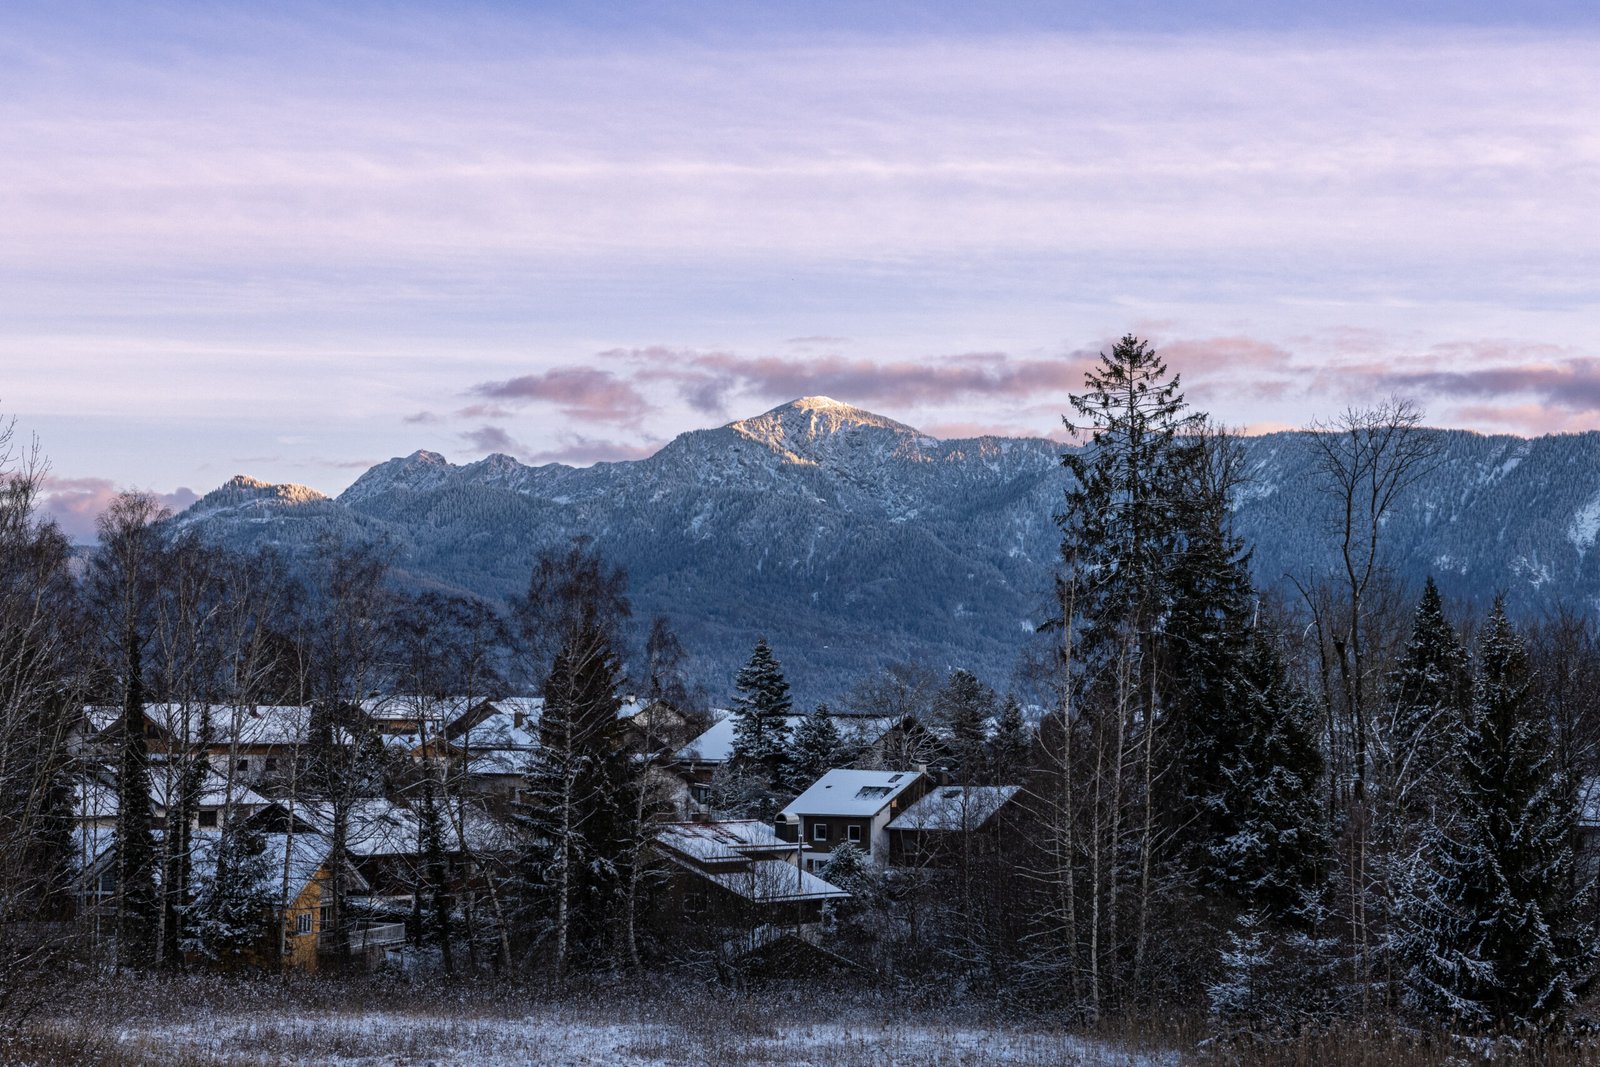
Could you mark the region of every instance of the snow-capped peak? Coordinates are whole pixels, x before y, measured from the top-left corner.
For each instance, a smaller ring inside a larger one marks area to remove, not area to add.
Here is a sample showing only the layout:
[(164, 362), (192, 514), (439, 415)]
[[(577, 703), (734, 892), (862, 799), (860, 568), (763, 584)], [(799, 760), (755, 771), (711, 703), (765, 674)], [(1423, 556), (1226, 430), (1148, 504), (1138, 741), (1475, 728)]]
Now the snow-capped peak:
[(420, 449), (407, 456), (392, 459), (369, 469), (341, 494), (339, 500), (348, 503), (394, 490), (423, 491), (434, 488), (443, 483), (455, 469), (443, 456), (435, 452)]
[(925, 438), (915, 429), (891, 419), (824, 396), (809, 396), (794, 400), (755, 417), (736, 421), (727, 426), (737, 435), (764, 445), (790, 462), (813, 463), (845, 451), (855, 454), (870, 452), (881, 456), (912, 447)]

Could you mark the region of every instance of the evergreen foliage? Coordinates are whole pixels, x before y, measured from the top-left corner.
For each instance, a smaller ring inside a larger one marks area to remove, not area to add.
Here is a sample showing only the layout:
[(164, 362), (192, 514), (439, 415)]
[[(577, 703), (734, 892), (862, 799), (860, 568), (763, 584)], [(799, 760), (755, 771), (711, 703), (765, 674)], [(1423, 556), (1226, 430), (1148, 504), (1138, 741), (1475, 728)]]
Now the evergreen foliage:
[(619, 680), (620, 663), (603, 628), (581, 622), (569, 642), (558, 650), (545, 687), (545, 707), (539, 725), (540, 744), (530, 757), (518, 820), (531, 843), (522, 863), (529, 929), (536, 945), (551, 952), (558, 973), (571, 966), (590, 967), (607, 960), (616, 940), (612, 922), (626, 874), (619, 860), (628, 852), (631, 791), (638, 787), (621, 747)]
[(274, 874), (263, 834), (246, 819), (235, 819), (225, 826), (215, 838), (215, 862), (211, 878), (203, 880), (196, 901), (192, 937), (183, 947), (228, 967), (247, 962), (263, 944), (264, 917), (272, 916)]
[(997, 785), (1019, 784), (1031, 763), (1033, 735), (1024, 718), (1022, 706), (1015, 696), (1008, 695), (1002, 707), (994, 733), (987, 743), (986, 761), (991, 778)]
[(1525, 646), (1497, 601), (1481, 635), (1472, 705), (1457, 751), (1458, 773), (1452, 784), (1458, 800), (1455, 817), (1436, 821), (1418, 849), (1406, 880), (1396, 952), (1405, 965), (1406, 999), (1415, 1010), (1471, 1026), (1547, 1028), (1564, 1019), (1593, 970), (1593, 931), (1578, 922), (1574, 841), (1577, 813), (1574, 789), (1555, 763), (1550, 726), (1532, 698)]
[(1414, 821), (1434, 803), (1440, 790), (1447, 788), (1471, 696), (1471, 672), (1467, 651), (1444, 616), (1442, 600), (1434, 580), (1430, 576), (1414, 614), (1410, 635), (1397, 667), (1389, 674), (1387, 696), (1391, 716), (1388, 740), (1389, 785), (1397, 811)]
[(118, 810), (114, 840), (117, 887), (117, 931), (121, 963), (141, 968), (154, 962), (159, 913), (156, 883), (156, 853), (151, 802), (151, 782), (145, 728), (145, 703), (139, 643), (130, 633), (125, 648), (126, 661), (120, 734), (120, 754), (117, 777)]
[(1210, 815), (1209, 873), (1211, 884), (1276, 924), (1293, 924), (1305, 895), (1319, 884), (1327, 858), (1328, 842), (1320, 796), (1323, 763), (1317, 737), (1314, 707), (1288, 676), (1281, 655), (1269, 637), (1258, 632), (1250, 636), (1247, 655), (1225, 689), (1238, 724), (1235, 746), (1218, 753), (1221, 789), (1205, 799)]
[(792, 709), (789, 687), (779, 663), (763, 636), (758, 639), (749, 661), (736, 677), (732, 711), (736, 721), (729, 770), (748, 783), (742, 792), (755, 792), (754, 809), (748, 813), (764, 820), (770, 819), (778, 808), (777, 798), (789, 790), (793, 771), (790, 754), (791, 742), (788, 719)]
[(844, 741), (829, 707), (820, 703), (813, 712), (802, 720), (794, 732), (793, 753), (793, 778), (796, 785), (803, 788), (819, 778), (829, 770), (841, 765), (841, 758), (846, 754)]
[(933, 704), (934, 716), (943, 731), (949, 771), (962, 781), (976, 781), (984, 779), (987, 771), (984, 761), (989, 722), (996, 716), (997, 697), (993, 690), (968, 671), (957, 668), (935, 696)]

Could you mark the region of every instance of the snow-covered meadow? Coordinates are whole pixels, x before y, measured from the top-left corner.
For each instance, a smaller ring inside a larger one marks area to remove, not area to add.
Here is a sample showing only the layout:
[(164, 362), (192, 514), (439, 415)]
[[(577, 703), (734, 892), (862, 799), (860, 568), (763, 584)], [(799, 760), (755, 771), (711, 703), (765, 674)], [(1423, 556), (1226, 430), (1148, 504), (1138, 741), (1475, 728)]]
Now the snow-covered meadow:
[(749, 1065), (812, 1067), (863, 1065), (950, 1067), (996, 1063), (1050, 1067), (1162, 1067), (1179, 1063), (1177, 1055), (1083, 1037), (1035, 1020), (992, 1024), (934, 1010), (899, 1012), (882, 999), (865, 1006), (838, 997), (835, 1010), (805, 1009), (792, 997), (705, 990), (685, 996), (618, 993), (614, 998), (591, 994), (578, 1002), (521, 1003), (503, 996), (428, 997), (409, 1006), (402, 991), (363, 991), (334, 1001), (288, 989), (275, 998), (269, 983), (176, 983), (145, 999), (120, 989), (98, 1004), (91, 1002), (35, 1023), (35, 1039), (0, 1051), (6, 1067), (52, 1067), (67, 1063), (163, 1067), (323, 1065), (350, 1067), (409, 1064), (509, 1067), (513, 1065)]

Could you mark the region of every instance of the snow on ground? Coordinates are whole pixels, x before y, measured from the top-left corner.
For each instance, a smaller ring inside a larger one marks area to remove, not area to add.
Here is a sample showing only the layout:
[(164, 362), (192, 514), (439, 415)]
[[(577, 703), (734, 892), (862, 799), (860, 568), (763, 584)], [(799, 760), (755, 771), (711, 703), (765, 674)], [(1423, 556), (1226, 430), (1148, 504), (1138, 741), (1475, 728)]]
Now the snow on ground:
[(319, 1064), (358, 1067), (401, 1064), (489, 1067), (520, 1065), (648, 1067), (675, 1065), (761, 1064), (767, 1067), (847, 1067), (853, 1065), (951, 1067), (994, 1063), (1091, 1067), (1154, 1067), (1178, 1064), (1177, 1056), (1124, 1051), (1062, 1032), (1015, 1028), (870, 1021), (819, 1023), (753, 1022), (748, 1014), (734, 1023), (711, 1012), (690, 1024), (582, 1018), (553, 1009), (518, 1018), (472, 1017), (380, 1011), (357, 1013), (292, 1009), (283, 1013), (200, 1014), (192, 1019), (123, 1023), (107, 1034), (119, 1051), (149, 1063), (210, 1064), (255, 1067)]

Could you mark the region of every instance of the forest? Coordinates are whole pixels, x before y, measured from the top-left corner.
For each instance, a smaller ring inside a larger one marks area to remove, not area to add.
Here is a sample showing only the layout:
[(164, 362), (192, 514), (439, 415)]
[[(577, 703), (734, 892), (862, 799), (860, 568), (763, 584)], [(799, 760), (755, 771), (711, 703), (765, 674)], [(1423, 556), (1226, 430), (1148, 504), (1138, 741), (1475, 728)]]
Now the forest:
[[(1178, 378), (1147, 343), (1129, 335), (1101, 357), (1064, 419), (1083, 446), (1066, 452), (1053, 618), (1017, 643), (1025, 668), (1005, 680), (908, 662), (859, 679), (839, 708), (798, 705), (784, 676), (783, 651), (755, 632), (724, 709), (691, 683), (671, 618), (634, 618), (626, 574), (585, 538), (542, 549), (520, 595), (502, 603), (396, 583), (383, 545), (326, 540), (295, 566), (268, 547), (230, 548), (175, 528), (150, 495), (125, 493), (102, 515), (97, 545), (79, 553), (41, 512), (45, 454), (8, 424), (0, 441), (0, 1027), (19, 1035), (68, 995), (213, 975), (353, 988), (383, 973), (426, 996), (467, 987), (561, 1003), (664, 982), (793, 999), (826, 982), (883, 1005), (941, 995), (997, 1017), (1025, 1014), (1083, 1034), (1155, 1028), (1193, 1055), (1225, 1062), (1358, 1062), (1352, 1047), (1431, 1064), (1449, 1056), (1587, 1058), (1600, 942), (1593, 784), (1600, 779), (1600, 650), (1588, 605), (1529, 617), (1504, 603), (1463, 606), (1396, 576), (1390, 519), (1441, 458), (1413, 403), (1392, 398), (1312, 426), (1315, 482), (1335, 520), (1300, 530), (1320, 568), (1261, 589), (1232, 516), (1250, 475), (1238, 438), (1186, 404)], [(905, 822), (913, 798), (889, 813), (893, 847), (813, 833), (812, 787), (842, 772), (915, 777), (921, 797), (995, 798), (976, 815)], [(733, 727), (725, 758), (692, 748), (725, 715)], [(756, 887), (777, 856), (804, 892)], [(405, 847), (375, 846), (373, 826), (394, 826)], [(712, 857), (696, 851), (713, 832), (734, 843)]]

